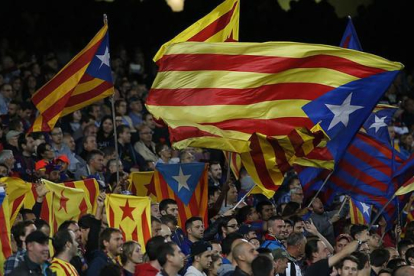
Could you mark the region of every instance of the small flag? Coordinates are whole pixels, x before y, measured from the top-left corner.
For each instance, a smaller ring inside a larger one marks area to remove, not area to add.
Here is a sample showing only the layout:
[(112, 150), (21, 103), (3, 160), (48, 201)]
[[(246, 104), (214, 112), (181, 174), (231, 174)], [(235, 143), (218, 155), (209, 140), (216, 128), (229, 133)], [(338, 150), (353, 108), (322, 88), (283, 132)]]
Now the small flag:
[(6, 184), (8, 196), (10, 215), (11, 213), (10, 221), (11, 225), (13, 225), (18, 213), (22, 207), (27, 194), (31, 191), (31, 183), (25, 181), (19, 178), (15, 177), (2, 177), (0, 181)]
[(371, 219), (372, 205), (369, 205), (365, 203), (358, 201), (354, 199), (350, 198), (349, 205), (350, 203), (350, 213), (351, 223), (354, 224), (358, 224), (369, 225), (371, 221)]
[(146, 196), (150, 197), (152, 202), (157, 202), (156, 189), (155, 189), (153, 177), (154, 173), (153, 171), (149, 172), (134, 172), (130, 173), (129, 177), (129, 181), (130, 183), (127, 189), (128, 190), (134, 195), (139, 196)]
[(360, 51), (363, 51), (359, 40), (356, 31), (352, 22), (352, 19), (349, 15), (348, 19), (348, 23), (343, 35), (340, 45), (341, 47)]

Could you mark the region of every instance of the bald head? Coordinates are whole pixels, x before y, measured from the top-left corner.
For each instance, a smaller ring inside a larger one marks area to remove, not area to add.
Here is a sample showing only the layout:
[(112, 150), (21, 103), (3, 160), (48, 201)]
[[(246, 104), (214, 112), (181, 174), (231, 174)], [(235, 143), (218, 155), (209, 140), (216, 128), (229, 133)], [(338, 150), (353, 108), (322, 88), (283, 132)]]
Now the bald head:
[(252, 244), (245, 240), (241, 240), (234, 248), (232, 252), (233, 256), (239, 266), (241, 261), (250, 265), (251, 263), (255, 258), (258, 254), (258, 252), (257, 252)]
[(414, 275), (414, 267), (412, 266), (402, 266), (398, 268), (393, 272), (393, 276), (410, 276)]

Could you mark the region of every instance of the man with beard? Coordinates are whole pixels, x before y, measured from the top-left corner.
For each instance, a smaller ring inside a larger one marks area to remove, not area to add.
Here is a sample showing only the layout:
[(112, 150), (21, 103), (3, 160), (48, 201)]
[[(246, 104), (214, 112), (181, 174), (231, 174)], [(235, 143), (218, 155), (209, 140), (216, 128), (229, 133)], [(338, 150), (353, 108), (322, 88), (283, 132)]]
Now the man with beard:
[(197, 241), (192, 244), (191, 248), (192, 264), (187, 270), (185, 276), (206, 276), (206, 273), (204, 271), (209, 269), (212, 262), (211, 256), (212, 254), (212, 247), (210, 243), (205, 241)]
[(56, 273), (57, 276), (74, 276), (78, 275), (78, 274), (74, 266), (70, 264), (70, 260), (77, 254), (78, 246), (74, 232), (66, 229), (58, 231), (54, 236), (53, 243), (55, 254), (50, 267), (52, 271)]
[(185, 226), (188, 235), (185, 237), (181, 247), (182, 252), (187, 256), (191, 253), (190, 249), (194, 243), (203, 239), (204, 233), (204, 224), (201, 218), (199, 217), (191, 217), (186, 221)]

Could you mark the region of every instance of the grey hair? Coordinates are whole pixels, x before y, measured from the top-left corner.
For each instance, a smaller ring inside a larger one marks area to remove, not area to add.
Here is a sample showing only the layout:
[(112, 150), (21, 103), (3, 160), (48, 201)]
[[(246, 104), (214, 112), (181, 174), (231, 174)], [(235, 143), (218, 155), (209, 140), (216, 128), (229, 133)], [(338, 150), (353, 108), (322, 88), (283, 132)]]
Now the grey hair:
[(304, 235), (301, 233), (293, 233), (287, 238), (286, 242), (288, 246), (293, 246), (297, 245), (305, 239), (306, 239)]
[(11, 157), (13, 157), (13, 153), (12, 150), (2, 150), (4, 151), (0, 152), (0, 163), (5, 163), (5, 161)]

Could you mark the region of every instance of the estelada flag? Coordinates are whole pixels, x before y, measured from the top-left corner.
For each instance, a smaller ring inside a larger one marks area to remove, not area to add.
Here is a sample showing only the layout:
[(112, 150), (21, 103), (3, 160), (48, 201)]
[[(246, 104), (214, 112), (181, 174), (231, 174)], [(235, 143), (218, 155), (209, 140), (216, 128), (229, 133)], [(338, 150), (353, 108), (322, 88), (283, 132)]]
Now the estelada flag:
[(226, 0), (205, 16), (180, 33), (171, 40), (162, 45), (158, 52), (156, 54), (153, 59), (156, 62), (163, 57), (167, 47), (175, 43), (184, 42), (186, 41), (213, 42), (238, 41), (239, 37), (239, 24), (240, 0)]
[(240, 176), (240, 172), (242, 165), (242, 161), (240, 155), (236, 153), (232, 152), (223, 151), (230, 168), (236, 180), (238, 180)]
[(32, 97), (32, 101), (38, 110), (40, 114), (36, 119), (32, 127), (29, 131), (51, 131), (59, 118), (80, 109), (108, 96), (112, 95), (114, 91), (110, 65), (109, 40), (107, 31), (108, 27), (106, 23), (85, 48), (74, 57), (59, 73), (36, 92)]
[(9, 204), (10, 216), (11, 214), (10, 221), (11, 225), (13, 225), (18, 213), (22, 207), (26, 197), (31, 191), (31, 183), (16, 177), (2, 177), (0, 181), (6, 184), (8, 197), (7, 197)]
[(207, 165), (203, 163), (169, 164), (159, 164), (156, 165), (156, 169), (154, 173), (154, 181), (156, 189), (158, 202), (166, 198), (174, 199), (177, 203), (179, 211), (178, 223), (180, 227), (184, 227), (186, 220), (194, 216), (202, 217), (205, 226), (208, 222), (208, 214), (207, 210), (208, 198), (208, 184)]
[(12, 255), (11, 242), (10, 213), (9, 208), (8, 197), (5, 193), (4, 189), (0, 186), (0, 196), (4, 199), (0, 207), (0, 248), (1, 248), (0, 253), (0, 274), (4, 273), (3, 269), (4, 267), (3, 265), (7, 258)]
[(341, 40), (340, 45), (341, 47), (355, 50), (362, 51), (362, 47), (352, 21), (352, 19), (349, 15), (348, 19), (348, 23)]
[(354, 224), (358, 224), (369, 225), (371, 221), (371, 219), (372, 205), (367, 204), (363, 202), (358, 201), (354, 199), (350, 198), (349, 204), (350, 206), (350, 215), (351, 223)]
[(62, 222), (68, 220), (78, 220), (80, 216), (91, 212), (92, 207), (83, 189), (71, 188), (45, 180), (42, 180), (46, 187), (49, 191), (46, 195), (42, 205), (41, 218), (49, 223), (52, 237)]
[(105, 201), (106, 211), (108, 223), (110, 227), (118, 228), (122, 231), (124, 240), (127, 241), (133, 240), (139, 242), (144, 253), (147, 240), (151, 238), (151, 201), (149, 197), (141, 197), (124, 195), (114, 194), (107, 194)]
[(153, 178), (154, 173), (155, 172), (152, 171), (148, 172), (131, 172), (129, 176), (129, 184), (127, 190), (128, 190), (133, 194), (137, 196), (149, 196), (152, 202), (157, 202), (156, 190), (155, 189)]

